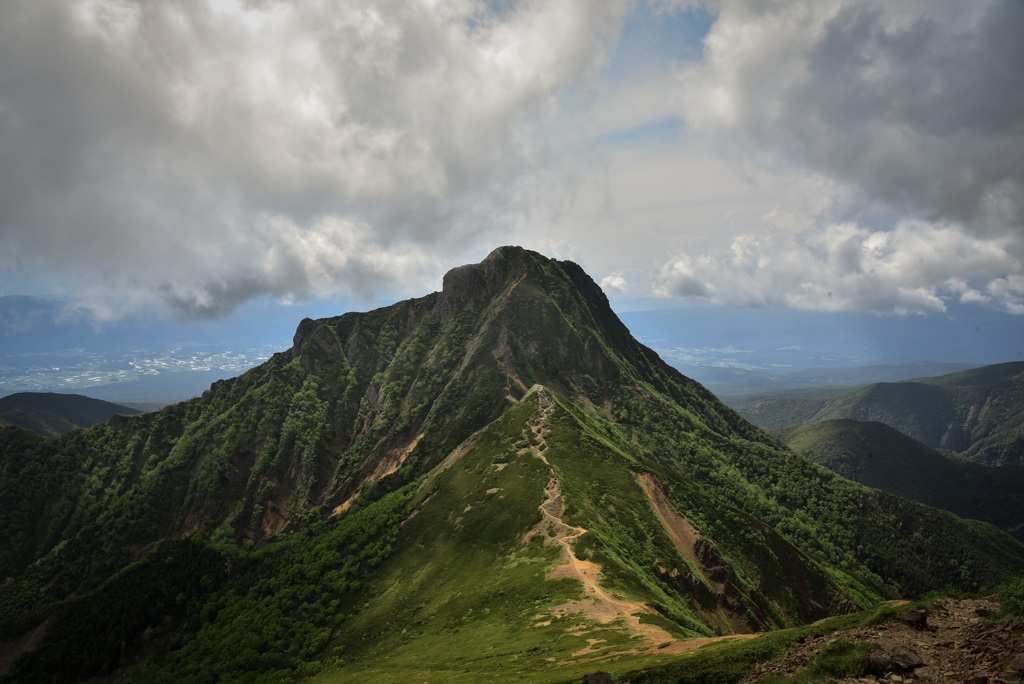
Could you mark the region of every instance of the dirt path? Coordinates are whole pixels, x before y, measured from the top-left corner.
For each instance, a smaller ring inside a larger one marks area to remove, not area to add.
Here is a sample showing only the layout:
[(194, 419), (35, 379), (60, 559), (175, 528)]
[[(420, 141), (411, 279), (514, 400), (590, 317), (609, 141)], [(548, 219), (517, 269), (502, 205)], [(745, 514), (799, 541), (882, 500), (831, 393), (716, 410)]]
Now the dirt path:
[(547, 449), (546, 436), (549, 430), (548, 421), (555, 407), (554, 402), (541, 385), (534, 385), (530, 391), (536, 393), (540, 410), (533, 420), (528, 424), (531, 434), (525, 435), (528, 446), (518, 450), (520, 455), (530, 453), (547, 464), (548, 462), (543, 452)]
[[(642, 623), (642, 616), (657, 613), (643, 603), (617, 598), (600, 585), (601, 568), (597, 563), (577, 557), (572, 547), (573, 542), (587, 532), (585, 528), (569, 525), (563, 519), (565, 504), (560, 483), (553, 471), (545, 490), (546, 498), (539, 508), (542, 514), (542, 522), (526, 536), (527, 541), (538, 534), (543, 535), (545, 545), (559, 544), (565, 562), (550, 572), (549, 579), (574, 578), (582, 583), (584, 597), (555, 607), (549, 615), (538, 616), (538, 626), (550, 624), (552, 618), (575, 613), (580, 613), (602, 625), (622, 621), (629, 631), (646, 641), (645, 647), (632, 650), (633, 653), (661, 647), (660, 652), (669, 647), (674, 653), (678, 647), (688, 650), (708, 643), (711, 639), (677, 641), (665, 630), (655, 625)], [(529, 453), (548, 464), (544, 453), (547, 448), (546, 437), (549, 428), (548, 421), (555, 404), (543, 388), (535, 385), (540, 411), (529, 427), (531, 434), (527, 436), (530, 447), (519, 450), (521, 454)], [(601, 640), (588, 639), (589, 646), (573, 654), (577, 658), (589, 655), (607, 656), (613, 654), (602, 652)]]
[[(558, 476), (553, 471), (545, 490), (545, 501), (539, 506), (543, 520), (523, 538), (525, 544), (539, 534), (546, 546), (560, 545), (564, 562), (549, 573), (549, 579), (570, 578), (579, 580), (583, 587), (583, 598), (554, 607), (550, 613), (536, 616), (538, 627), (548, 626), (555, 618), (578, 613), (602, 625), (621, 623), (630, 632), (643, 640), (645, 644), (625, 651), (607, 651), (601, 639), (587, 639), (588, 646), (572, 654), (575, 663), (597, 660), (617, 655), (656, 651), (660, 653), (685, 653), (717, 641), (754, 636), (744, 635), (678, 640), (659, 626), (642, 622), (643, 616), (658, 614), (644, 603), (617, 598), (600, 585), (601, 568), (597, 563), (577, 557), (572, 547), (573, 542), (587, 532), (585, 528), (569, 525), (563, 520), (565, 502)], [(536, 392), (540, 411), (528, 426), (529, 434), (523, 434), (527, 445), (519, 449), (520, 456), (530, 454), (546, 463), (547, 437), (549, 429), (549, 419), (556, 405), (542, 386), (536, 385), (530, 390)], [(581, 628), (577, 635), (584, 636), (587, 629)], [(701, 567), (694, 556), (695, 567)], [(692, 540), (688, 546), (692, 556)], [(662, 520), (666, 527), (670, 527), (669, 522)], [(676, 543), (685, 543), (682, 538)]]
[[(641, 622), (641, 615), (655, 613), (643, 603), (617, 598), (600, 586), (600, 565), (578, 557), (573, 550), (572, 542), (587, 532), (585, 528), (570, 526), (561, 517), (564, 512), (564, 501), (558, 479), (553, 475), (546, 489), (547, 497), (540, 507), (543, 517), (542, 524), (546, 533), (545, 544), (560, 545), (564, 562), (549, 573), (549, 579), (570, 578), (579, 580), (583, 587), (583, 598), (562, 604), (552, 609), (551, 614), (539, 616), (540, 622), (537, 626), (550, 624), (552, 618), (579, 613), (603, 625), (619, 621), (623, 622), (630, 631), (647, 641), (645, 648), (654, 648), (675, 641), (670, 634), (658, 626)], [(600, 641), (589, 640), (591, 645), (572, 655), (578, 657), (601, 653)]]

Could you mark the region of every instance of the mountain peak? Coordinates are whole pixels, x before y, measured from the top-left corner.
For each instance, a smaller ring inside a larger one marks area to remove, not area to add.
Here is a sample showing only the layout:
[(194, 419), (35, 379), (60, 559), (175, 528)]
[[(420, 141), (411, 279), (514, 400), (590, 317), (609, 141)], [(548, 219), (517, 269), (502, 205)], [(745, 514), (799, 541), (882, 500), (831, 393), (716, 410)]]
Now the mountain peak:
[[(542, 299), (553, 299), (562, 314), (567, 314), (574, 324), (582, 323), (599, 328), (602, 335), (609, 335), (618, 347), (633, 339), (611, 308), (609, 301), (597, 283), (577, 263), (567, 260), (560, 261), (518, 246), (502, 246), (493, 250), (480, 263), (461, 266), (449, 271), (444, 277), (440, 306), (442, 311), (456, 311), (466, 307), (485, 306), (497, 297), (499, 306), (507, 305), (512, 297), (512, 291), (519, 287), (526, 288), (525, 298), (537, 306)], [(520, 319), (516, 325), (528, 322)]]
[[(479, 263), (461, 266), (446, 273), (437, 308), (443, 317), (451, 317), (467, 311), (478, 317), (481, 332), (489, 330), (494, 339), (486, 343), (505, 370), (524, 384), (523, 389), (535, 382), (549, 385), (559, 391), (567, 391), (584, 375), (612, 382), (617, 381), (622, 368), (633, 365), (645, 366), (655, 358), (651, 352), (637, 343), (615, 314), (602, 290), (578, 264), (568, 260), (560, 261), (521, 247), (504, 246), (495, 249)], [(611, 360), (615, 355), (628, 359), (625, 365)]]
[[(614, 312), (601, 289), (578, 264), (549, 258), (521, 247), (509, 246), (496, 248), (483, 261), (454, 268), (445, 275), (442, 291), (365, 313), (350, 313), (336, 318), (302, 321), (292, 349), (279, 360), (283, 363), (293, 359), (318, 382), (342, 392), (345, 400), (362, 418), (338, 438), (342, 448), (365, 446), (358, 459), (365, 465), (356, 472), (340, 471), (312, 498), (333, 507), (341, 505), (395, 464), (416, 461), (419, 466), (408, 474), (423, 473), (472, 432), (493, 421), (537, 384), (583, 405), (611, 407), (622, 401), (623, 387), (644, 387), (686, 405), (701, 424), (720, 434), (754, 436), (749, 427), (700, 386), (663, 362), (655, 353), (635, 340)], [(620, 409), (623, 415), (647, 410), (638, 406)]]
[(542, 286), (550, 286), (559, 280), (570, 282), (576, 286), (586, 298), (603, 307), (608, 307), (608, 301), (599, 287), (583, 270), (580, 266), (571, 261), (559, 261), (519, 246), (502, 246), (493, 250), (479, 263), (460, 266), (452, 269), (444, 275), (442, 293), (444, 301), (449, 303), (479, 300), (505, 291), (523, 281), (529, 281)]

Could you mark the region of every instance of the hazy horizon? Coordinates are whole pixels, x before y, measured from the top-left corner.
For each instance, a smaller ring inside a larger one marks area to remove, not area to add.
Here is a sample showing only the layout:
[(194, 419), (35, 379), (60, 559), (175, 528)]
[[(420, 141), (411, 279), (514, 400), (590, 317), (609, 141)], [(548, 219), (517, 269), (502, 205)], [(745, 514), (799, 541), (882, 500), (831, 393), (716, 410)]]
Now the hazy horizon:
[[(743, 394), (771, 387), (845, 386), (942, 374), (970, 367), (1024, 359), (1024, 336), (1017, 334), (1019, 318), (989, 309), (958, 310), (957, 315), (939, 314), (908, 316), (742, 308), (659, 300), (611, 300), (612, 307), (633, 334), (683, 373), (698, 380), (722, 396)], [(343, 301), (324, 301), (285, 306), (271, 300), (252, 301), (220, 320), (175, 323), (144, 315), (101, 324), (68, 314), (62, 306), (73, 306), (71, 300), (0, 298), (0, 327), (5, 343), (0, 353), (0, 396), (22, 391), (58, 391), (135, 404), (166, 404), (201, 394), (213, 381), (235, 376), (289, 347), (294, 330), (303, 317), (322, 318), (348, 314)]]

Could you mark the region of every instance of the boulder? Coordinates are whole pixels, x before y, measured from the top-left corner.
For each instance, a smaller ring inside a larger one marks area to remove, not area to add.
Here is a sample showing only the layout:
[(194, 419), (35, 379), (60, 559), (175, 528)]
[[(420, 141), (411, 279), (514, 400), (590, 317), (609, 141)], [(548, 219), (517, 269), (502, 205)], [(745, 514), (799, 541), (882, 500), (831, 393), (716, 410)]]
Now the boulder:
[(866, 669), (866, 674), (873, 675), (876, 677), (884, 677), (894, 669), (894, 664), (892, 658), (882, 650), (874, 650), (869, 654)]
[(897, 615), (896, 619), (916, 629), (923, 630), (930, 629), (927, 620), (927, 611), (923, 609), (909, 609)]
[(910, 647), (905, 645), (896, 645), (889, 651), (889, 657), (893, 665), (893, 669), (906, 673), (910, 673), (917, 668), (923, 667), (925, 663), (917, 651)]
[(583, 684), (614, 684), (614, 681), (609, 673), (602, 671), (598, 671), (590, 674), (584, 675), (583, 680)]

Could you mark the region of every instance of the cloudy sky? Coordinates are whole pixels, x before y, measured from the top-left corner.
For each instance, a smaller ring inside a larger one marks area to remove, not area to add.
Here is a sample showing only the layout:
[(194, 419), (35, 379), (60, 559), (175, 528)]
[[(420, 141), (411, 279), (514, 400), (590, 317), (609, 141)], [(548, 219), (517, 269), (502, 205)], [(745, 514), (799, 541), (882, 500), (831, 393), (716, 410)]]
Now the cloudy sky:
[(379, 302), (439, 289), (442, 272), (510, 242), (581, 263), (617, 301), (654, 297), (735, 306), (897, 314), (945, 312), (965, 305), (1024, 315), (1024, 9), (1020, 0), (782, 0), (316, 0), (299, 3), (271, 0), (3, 0), (0, 4), (0, 293), (62, 294), (103, 320), (155, 309), (175, 321), (224, 316), (251, 300)]

